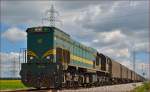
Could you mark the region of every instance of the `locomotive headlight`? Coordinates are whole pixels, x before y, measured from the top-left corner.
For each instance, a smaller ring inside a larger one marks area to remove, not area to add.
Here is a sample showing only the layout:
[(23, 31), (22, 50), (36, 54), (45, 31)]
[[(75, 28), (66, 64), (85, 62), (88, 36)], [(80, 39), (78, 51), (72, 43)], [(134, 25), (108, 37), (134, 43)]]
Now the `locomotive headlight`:
[(50, 59), (50, 56), (47, 56), (46, 59)]
[(29, 59), (32, 60), (35, 58), (32, 56), (30, 56)]
[(41, 32), (42, 30), (42, 28), (38, 27), (40, 28), (35, 28), (36, 33), (37, 32)]

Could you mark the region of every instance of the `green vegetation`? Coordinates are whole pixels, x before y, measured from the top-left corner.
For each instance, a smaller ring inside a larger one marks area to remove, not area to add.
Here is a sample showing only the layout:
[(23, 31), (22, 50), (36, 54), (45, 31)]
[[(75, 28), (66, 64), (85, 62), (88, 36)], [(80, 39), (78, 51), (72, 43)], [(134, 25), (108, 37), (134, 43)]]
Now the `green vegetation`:
[(27, 88), (22, 84), (21, 80), (0, 80), (0, 90), (7, 90), (18, 89)]
[(150, 92), (150, 82), (147, 82), (143, 83), (143, 85), (136, 88), (132, 91), (130, 92)]

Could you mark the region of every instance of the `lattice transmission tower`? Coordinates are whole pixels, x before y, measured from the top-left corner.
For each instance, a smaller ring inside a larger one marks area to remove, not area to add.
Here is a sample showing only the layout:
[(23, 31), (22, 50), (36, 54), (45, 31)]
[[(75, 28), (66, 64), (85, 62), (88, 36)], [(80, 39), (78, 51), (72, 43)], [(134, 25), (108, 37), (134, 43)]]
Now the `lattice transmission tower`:
[(42, 23), (43, 25), (43, 21), (48, 21), (49, 22), (49, 26), (52, 27), (58, 26), (60, 24), (62, 27), (62, 22), (59, 18), (59, 12), (55, 9), (54, 4), (51, 4), (51, 8), (46, 11), (43, 18), (42, 19)]

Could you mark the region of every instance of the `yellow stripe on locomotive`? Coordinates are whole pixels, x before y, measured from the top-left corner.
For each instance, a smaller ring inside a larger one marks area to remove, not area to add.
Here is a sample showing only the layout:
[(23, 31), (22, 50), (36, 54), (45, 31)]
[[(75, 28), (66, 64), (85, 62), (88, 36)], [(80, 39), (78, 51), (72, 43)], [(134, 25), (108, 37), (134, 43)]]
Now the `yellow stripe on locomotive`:
[[(71, 54), (70, 56), (70, 60), (74, 62), (79, 62), (91, 65), (93, 65), (93, 61), (91, 61), (87, 59), (81, 57)], [(43, 56), (43, 58), (49, 55), (56, 55), (57, 53), (56, 54), (56, 49), (52, 49), (50, 50), (49, 50), (43, 54), (42, 58)], [(28, 55), (34, 56), (38, 56), (32, 51), (28, 51)], [(62, 62), (63, 62), (63, 61), (62, 60)]]
[(28, 56), (32, 56), (36, 57), (37, 55), (32, 51), (28, 50), (27, 53)]
[[(81, 62), (87, 64), (93, 65), (93, 61), (88, 60), (84, 58), (71, 54), (70, 56), (70, 60), (73, 60), (75, 62)], [(52, 49), (50, 50), (49, 50), (45, 53), (44, 53), (43, 57), (45, 57), (52, 54), (54, 55), (58, 54), (56, 53), (56, 49)]]

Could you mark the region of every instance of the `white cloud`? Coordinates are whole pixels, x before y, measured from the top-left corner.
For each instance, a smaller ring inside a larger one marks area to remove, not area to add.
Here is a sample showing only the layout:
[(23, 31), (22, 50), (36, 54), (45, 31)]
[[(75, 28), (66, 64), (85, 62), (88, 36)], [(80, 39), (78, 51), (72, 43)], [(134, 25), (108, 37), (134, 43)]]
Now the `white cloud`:
[(1, 62), (4, 63), (8, 61), (10, 61), (10, 62), (15, 59), (18, 59), (19, 55), (20, 54), (16, 52), (4, 53), (0, 52)]
[[(130, 57), (130, 53), (128, 49), (129, 48), (123, 48), (119, 49), (113, 48), (107, 48), (103, 49), (100, 49), (99, 51), (106, 54), (107, 55), (111, 57), (119, 58), (123, 58), (121, 57), (125, 58), (129, 58)], [(114, 55), (114, 53), (115, 53), (115, 54)]]
[(119, 51), (120, 55), (118, 56), (122, 55), (128, 57), (129, 57), (130, 53), (128, 49), (129, 48), (124, 48), (126, 49), (122, 49)]
[(8, 76), (13, 77), (11, 76), (16, 77), (17, 76), (18, 77), (19, 76), (20, 64), (20, 63), (24, 60), (21, 59), (23, 58), (22, 55), (24, 54), (20, 54), (20, 60), (21, 62), (19, 62), (19, 53), (17, 52), (9, 52), (11, 53), (0, 52), (0, 62), (1, 72), (0, 70), (1, 74), (0, 77), (10, 77)]
[(2, 37), (3, 37), (12, 42), (22, 41), (26, 39), (26, 34), (27, 36), (26, 32), (18, 28), (14, 27), (10, 28), (4, 32), (2, 33)]
[(135, 51), (148, 52), (150, 52), (149, 44), (148, 41), (144, 41), (146, 42), (140, 42), (136, 44), (135, 45), (134, 50), (135, 48)]
[(133, 63), (129, 60), (125, 59), (120, 62), (120, 63), (125, 66), (132, 70), (133, 70)]
[(120, 40), (125, 38), (125, 35), (120, 32), (122, 31), (118, 30), (114, 30), (110, 32), (99, 32), (100, 35), (99, 36), (104, 39), (102, 40), (107, 43), (114, 42), (118, 41), (117, 42)]
[(99, 41), (98, 39), (95, 39), (91, 42), (96, 43), (100, 42)]

